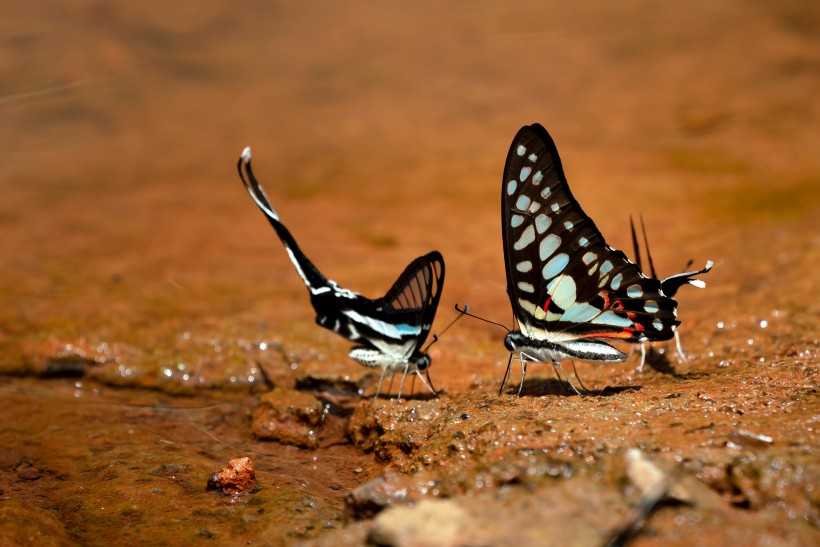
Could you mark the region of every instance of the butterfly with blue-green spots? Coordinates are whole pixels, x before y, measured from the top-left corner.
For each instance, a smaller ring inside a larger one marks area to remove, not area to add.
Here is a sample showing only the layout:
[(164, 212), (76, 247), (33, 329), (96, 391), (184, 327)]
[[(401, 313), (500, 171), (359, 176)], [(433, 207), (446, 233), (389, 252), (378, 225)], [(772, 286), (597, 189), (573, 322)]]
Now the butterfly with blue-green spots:
[(624, 253), (609, 246), (592, 220), (583, 210), (571, 192), (553, 139), (540, 124), (520, 128), (510, 147), (505, 164), (502, 187), (502, 229), (508, 293), (519, 330), (508, 333), (504, 345), (511, 353), (501, 390), (505, 387), (514, 355), (521, 363), (523, 385), (527, 362), (546, 362), (558, 367), (563, 359), (577, 359), (590, 362), (621, 362), (629, 357), (610, 342), (640, 343), (672, 339), (679, 322), (676, 318), (677, 304), (673, 297), (682, 285), (706, 286), (696, 276), (708, 272), (713, 265), (710, 261), (702, 270), (680, 274), (661, 280), (646, 276)]

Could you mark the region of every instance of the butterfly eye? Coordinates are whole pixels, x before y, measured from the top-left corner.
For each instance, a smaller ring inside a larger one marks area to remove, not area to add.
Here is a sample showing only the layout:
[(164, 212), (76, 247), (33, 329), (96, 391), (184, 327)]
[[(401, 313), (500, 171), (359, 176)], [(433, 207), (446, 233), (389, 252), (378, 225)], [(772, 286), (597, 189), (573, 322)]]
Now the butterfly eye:
[(515, 345), (512, 340), (510, 335), (508, 334), (505, 338), (504, 342), (505, 348), (509, 351), (514, 351), (515, 347)]
[(424, 354), (417, 359), (416, 364), (417, 370), (422, 371), (426, 370), (430, 366), (431, 362), (431, 358), (426, 354)]

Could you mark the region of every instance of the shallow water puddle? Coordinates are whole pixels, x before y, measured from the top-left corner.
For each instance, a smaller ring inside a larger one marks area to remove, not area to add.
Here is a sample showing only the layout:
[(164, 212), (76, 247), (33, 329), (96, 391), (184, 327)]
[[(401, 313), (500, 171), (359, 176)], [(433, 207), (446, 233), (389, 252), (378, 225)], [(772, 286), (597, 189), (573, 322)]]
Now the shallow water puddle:
[[(348, 446), (332, 446), (315, 453), (282, 445), (254, 441), (249, 433), (248, 414), (253, 398), (240, 396), (220, 401), (205, 396), (175, 399), (156, 392), (138, 392), (88, 386), (76, 381), (57, 380), (46, 382), (22, 379), (9, 381), (1, 390), (5, 415), (0, 430), (0, 489), (3, 499), (29, 500), (25, 505), (52, 511), (64, 522), (67, 536), (82, 542), (102, 543), (135, 541), (142, 543), (177, 543), (212, 537), (221, 543), (238, 544), (251, 539), (271, 541), (315, 535), (321, 530), (340, 525), (343, 495), (358, 484), (366, 458)], [(258, 489), (253, 494), (232, 498), (204, 490), (209, 476), (223, 467), (229, 458), (251, 456), (257, 469)]]

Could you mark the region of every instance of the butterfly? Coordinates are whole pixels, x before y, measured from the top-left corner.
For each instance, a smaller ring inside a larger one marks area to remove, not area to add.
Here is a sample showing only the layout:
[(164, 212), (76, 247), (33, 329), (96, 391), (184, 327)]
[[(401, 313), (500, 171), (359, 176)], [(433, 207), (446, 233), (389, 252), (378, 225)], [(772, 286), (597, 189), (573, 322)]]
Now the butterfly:
[(554, 141), (542, 125), (534, 124), (520, 129), (513, 140), (507, 156), (502, 185), (502, 230), (508, 294), (520, 330), (507, 333), (504, 345), (511, 353), (502, 387), (503, 392), (514, 354), (521, 363), (523, 385), (527, 362), (547, 362), (560, 369), (561, 360), (572, 359), (594, 362), (622, 362), (629, 356), (613, 346), (611, 342), (639, 343), (670, 340), (680, 322), (676, 319), (677, 303), (673, 297), (682, 285), (706, 286), (696, 276), (708, 272), (712, 266), (711, 261), (701, 270), (679, 274), (662, 280), (647, 276), (624, 253), (609, 246), (596, 226), (571, 193)]
[(380, 393), (385, 374), (399, 372), (403, 374), (398, 396), (399, 400), (407, 374), (416, 374), (430, 391), (436, 395), (429, 378), (430, 356), (422, 347), (429, 334), (443, 288), (445, 268), (442, 255), (436, 250), (419, 257), (409, 264), (383, 297), (370, 299), (342, 287), (322, 274), (300, 249), (292, 235), (282, 222), (253, 173), (251, 166), (251, 151), (248, 146), (241, 154), (237, 167), (241, 179), (250, 196), (265, 215), (281, 240), (298, 274), (308, 288), (317, 323), (358, 344), (349, 351), (350, 358), (363, 365), (383, 369), (375, 397)]
[[(690, 259), (684, 266), (681, 273), (669, 277), (660, 282), (667, 296), (674, 297), (681, 285), (665, 282), (683, 276), (694, 275), (707, 272), (711, 269), (712, 263), (708, 262), (706, 268), (698, 272), (686, 272), (694, 261)], [(649, 267), (649, 272), (652, 278), (657, 278), (657, 277), (650, 251), (644, 223), (642, 215), (640, 218), (643, 241)], [(630, 227), (636, 264), (641, 271), (644, 272), (642, 259), (634, 224), (630, 215)], [(644, 364), (647, 362), (647, 358), (652, 356), (652, 347), (649, 343), (649, 354), (646, 350), (647, 340), (643, 340), (640, 344), (641, 354), (641, 361), (637, 369), (638, 373), (642, 372)], [(687, 355), (682, 346), (679, 331), (675, 329), (674, 336), (676, 349), (680, 360), (684, 362), (688, 359)], [(687, 283), (700, 288), (705, 288), (705, 284), (702, 280), (694, 279), (690, 279)]]

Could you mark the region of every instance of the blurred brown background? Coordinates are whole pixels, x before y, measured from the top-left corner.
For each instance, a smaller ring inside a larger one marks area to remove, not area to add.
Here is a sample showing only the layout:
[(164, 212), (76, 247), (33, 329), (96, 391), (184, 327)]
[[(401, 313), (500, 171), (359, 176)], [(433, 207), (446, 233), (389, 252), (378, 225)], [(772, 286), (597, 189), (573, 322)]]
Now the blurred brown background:
[[(245, 194), (234, 170), (241, 148), (252, 145), (255, 168), (273, 202), (305, 251), (329, 277), (369, 296), (381, 295), (410, 259), (436, 247), (444, 253), (448, 276), (441, 310), (467, 300), (481, 315), (508, 321), (498, 214), (499, 179), (508, 143), (519, 126), (538, 121), (554, 135), (575, 194), (614, 246), (631, 251), (627, 226), (629, 213), (644, 213), (660, 274), (672, 274), (689, 258), (716, 260), (708, 291), (684, 291), (682, 310), (696, 326), (703, 317), (713, 323), (716, 299), (746, 314), (748, 299), (774, 283), (776, 298), (816, 289), (818, 203), (820, 172), (820, 6), (809, 2), (563, 2), (259, 2), (118, 3), (85, 1), (5, 4), (0, 29), (0, 146), (4, 152), (0, 173), (4, 309), (2, 339), (10, 361), (18, 362), (21, 341), (92, 339), (155, 345), (165, 332), (188, 328), (222, 331), (243, 321), (265, 320), (276, 335), (304, 327), (306, 337), (344, 350), (344, 342), (314, 328), (302, 286), (269, 227)], [(486, 330), (486, 347), (501, 350), (497, 332)], [(467, 321), (463, 333), (485, 328)]]
[[(344, 498), (355, 489), (392, 468), (380, 492), (448, 497), (473, 513), (467, 544), (526, 543), (518, 538), (581, 538), (601, 544), (638, 501), (626, 484), (621, 456), (636, 446), (664, 460), (699, 498), (667, 504), (651, 518), (640, 544), (810, 544), (818, 529), (816, 485), (820, 216), (820, 2), (804, 0), (502, 2), (498, 1), (107, 2), (94, 0), (5, 2), (0, 9), (0, 540), (91, 544), (196, 542), (284, 544), (339, 529), (326, 543), (363, 541), (371, 524), (351, 519)], [(623, 364), (577, 366), (592, 396), (569, 397), (548, 366), (530, 366), (524, 397), (496, 396), (508, 358), (501, 329), (464, 318), (433, 347), (431, 375), (443, 398), (370, 401), (379, 373), (348, 360), (349, 342), (315, 325), (305, 289), (272, 230), (242, 188), (235, 165), (244, 146), (253, 146), (254, 168), (270, 199), (308, 256), (332, 279), (369, 297), (381, 296), (411, 259), (436, 248), (445, 255), (447, 276), (434, 333), (456, 316), (452, 304), (468, 302), (476, 314), (511, 325), (498, 212), (504, 154), (519, 126), (543, 123), (557, 143), (574, 194), (613, 246), (632, 254), (627, 217), (644, 214), (659, 276), (676, 274), (689, 259), (716, 261), (704, 291), (686, 287), (677, 294), (686, 362), (663, 345), (666, 367), (636, 373), (637, 357)], [(277, 429), (277, 420), (247, 419), (290, 401), (333, 413), (319, 428), (319, 451), (255, 440), (254, 433)], [(262, 489), (238, 504), (205, 492), (206, 478), (238, 454), (253, 453)], [(278, 389), (260, 401), (264, 369)]]

